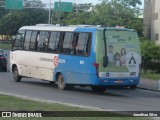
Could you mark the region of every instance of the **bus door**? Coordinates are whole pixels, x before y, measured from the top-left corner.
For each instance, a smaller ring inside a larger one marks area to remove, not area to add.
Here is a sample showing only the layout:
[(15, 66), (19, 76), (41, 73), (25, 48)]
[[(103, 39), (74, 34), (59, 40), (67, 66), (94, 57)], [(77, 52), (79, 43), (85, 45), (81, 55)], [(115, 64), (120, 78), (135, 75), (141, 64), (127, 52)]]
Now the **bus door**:
[[(24, 48), (24, 41), (25, 31), (23, 30), (19, 30), (14, 43), (12, 47), (11, 58), (11, 64), (15, 64), (17, 65), (19, 70), (19, 74), (22, 76), (25, 76), (30, 77), (30, 72), (29, 61), (26, 60), (26, 58), (28, 59), (30, 57), (28, 53), (27, 55), (25, 50), (23, 50)], [(30, 34), (32, 33), (30, 31), (29, 33), (28, 31), (27, 36)], [(28, 37), (27, 37), (26, 44), (28, 45), (27, 43)]]

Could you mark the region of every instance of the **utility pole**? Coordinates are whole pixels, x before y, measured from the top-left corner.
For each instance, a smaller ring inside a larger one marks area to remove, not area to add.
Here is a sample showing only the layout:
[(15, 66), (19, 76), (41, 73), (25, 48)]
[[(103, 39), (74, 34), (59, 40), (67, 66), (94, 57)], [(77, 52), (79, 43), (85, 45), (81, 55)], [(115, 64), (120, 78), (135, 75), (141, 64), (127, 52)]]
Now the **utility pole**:
[(77, 9), (76, 1), (74, 0), (75, 8), (76, 12), (76, 16), (78, 12)]
[(61, 7), (61, 0), (59, 0), (58, 11), (58, 24), (60, 24), (60, 19), (61, 11), (60, 13)]
[(4, 9), (5, 5), (4, 1), (0, 1), (0, 7), (3, 7)]
[(50, 0), (49, 11), (49, 15), (48, 24), (52, 23), (51, 22), (51, 0)]

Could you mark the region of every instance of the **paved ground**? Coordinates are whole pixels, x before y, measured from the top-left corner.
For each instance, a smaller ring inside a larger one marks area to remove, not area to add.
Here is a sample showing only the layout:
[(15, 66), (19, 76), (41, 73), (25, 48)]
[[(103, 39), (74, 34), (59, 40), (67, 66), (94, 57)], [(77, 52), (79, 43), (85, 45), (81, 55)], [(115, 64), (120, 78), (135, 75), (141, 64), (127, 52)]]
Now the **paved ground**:
[(12, 74), (8, 72), (0, 72), (0, 93), (6, 94), (8, 95), (12, 95), (24, 98), (28, 98), (36, 100), (46, 101), (50, 102), (67, 104), (70, 105), (86, 107), (93, 108), (97, 108), (102, 110), (106, 110), (127, 111), (159, 111), (160, 109), (160, 94), (159, 92), (147, 90), (139, 89), (132, 90), (128, 88), (107, 89), (104, 93), (96, 93), (92, 92), (90, 87), (83, 87), (75, 86), (75, 89), (71, 91), (64, 91), (58, 90), (57, 85), (52, 85), (47, 82), (39, 80), (40, 79), (34, 79), (22, 78), (22, 82), (14, 82)]
[(153, 90), (154, 91), (160, 91), (160, 90), (158, 90), (158, 81), (154, 80), (144, 79), (146, 78), (141, 78), (140, 83), (138, 86), (139, 88)]

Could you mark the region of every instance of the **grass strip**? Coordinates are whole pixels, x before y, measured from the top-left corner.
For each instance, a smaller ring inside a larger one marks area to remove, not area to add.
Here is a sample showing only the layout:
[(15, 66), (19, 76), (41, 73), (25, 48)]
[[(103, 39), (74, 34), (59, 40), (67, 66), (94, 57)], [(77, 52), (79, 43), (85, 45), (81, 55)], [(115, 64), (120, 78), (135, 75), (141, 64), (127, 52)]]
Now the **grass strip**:
[(12, 45), (10, 44), (0, 44), (0, 49), (9, 50), (10, 50)]
[[(76, 107), (65, 105), (55, 103), (43, 102), (42, 102), (31, 100), (15, 97), (14, 96), (2, 95), (0, 93), (0, 111), (72, 111), (89, 111), (89, 112), (93, 111), (94, 114), (94, 110), (90, 110), (88, 109)], [(88, 120), (122, 120), (151, 120), (151, 118), (141, 117), (44, 117), (40, 118), (23, 118), (23, 120), (85, 120), (83, 119)], [(22, 120), (22, 118), (19, 118), (15, 117), (17, 118), (12, 118), (12, 120)], [(11, 120), (11, 118), (1, 118), (1, 120)], [(111, 114), (113, 116), (117, 116), (117, 114), (112, 113), (108, 113)]]

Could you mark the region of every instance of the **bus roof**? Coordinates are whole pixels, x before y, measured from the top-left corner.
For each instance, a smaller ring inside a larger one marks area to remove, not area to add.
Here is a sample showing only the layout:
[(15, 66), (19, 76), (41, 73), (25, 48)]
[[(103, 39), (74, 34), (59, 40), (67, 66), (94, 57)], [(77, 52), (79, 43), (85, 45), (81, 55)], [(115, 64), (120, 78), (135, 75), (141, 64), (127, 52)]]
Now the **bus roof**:
[(106, 30), (119, 30), (130, 31), (134, 31), (134, 29), (130, 29), (119, 27), (121, 28), (114, 27), (104, 27), (91, 25), (78, 25), (64, 26), (49, 25), (45, 25), (45, 24), (43, 25), (29, 26), (24, 26), (19, 29), (20, 30), (38, 30), (53, 31), (74, 31), (78, 29), (85, 30), (90, 30), (88, 31), (93, 30), (91, 31), (96, 30), (104, 30), (104, 28), (106, 28)]

